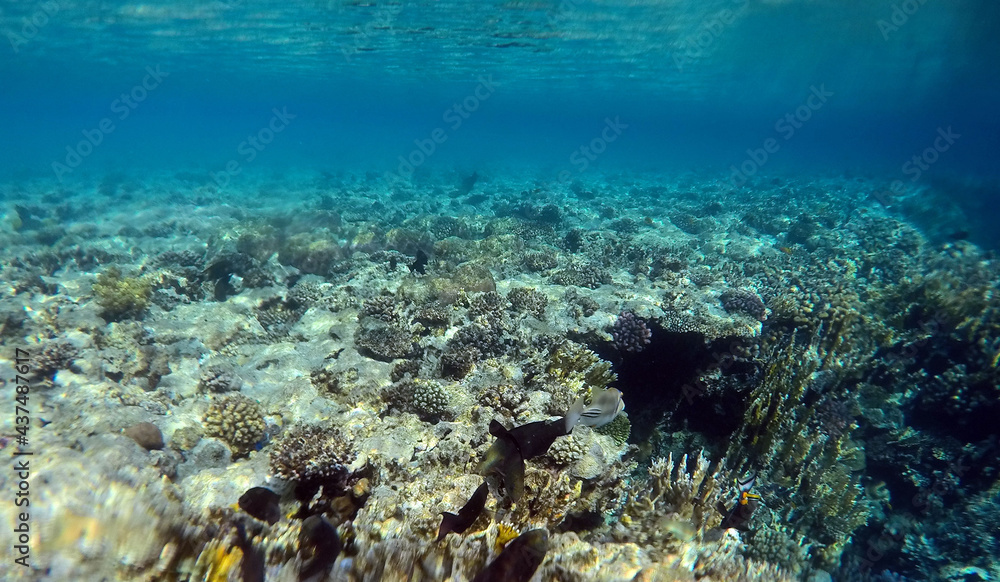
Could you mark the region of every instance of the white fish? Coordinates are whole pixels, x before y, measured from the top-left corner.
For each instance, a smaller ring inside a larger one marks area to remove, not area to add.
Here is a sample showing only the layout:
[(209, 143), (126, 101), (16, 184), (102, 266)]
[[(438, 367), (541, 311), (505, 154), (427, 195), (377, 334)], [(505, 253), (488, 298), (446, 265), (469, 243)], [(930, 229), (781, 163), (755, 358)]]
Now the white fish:
[(622, 394), (618, 389), (610, 388), (601, 391), (594, 397), (590, 406), (584, 409), (580, 416), (579, 423), (595, 428), (603, 426), (609, 423), (620, 413), (624, 410), (624, 402), (622, 398)]

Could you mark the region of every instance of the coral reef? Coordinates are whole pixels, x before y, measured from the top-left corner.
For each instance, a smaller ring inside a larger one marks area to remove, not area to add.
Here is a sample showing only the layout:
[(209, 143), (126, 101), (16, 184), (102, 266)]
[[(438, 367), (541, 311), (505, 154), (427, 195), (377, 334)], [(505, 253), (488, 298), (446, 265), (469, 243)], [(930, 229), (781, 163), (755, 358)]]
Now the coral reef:
[(241, 394), (231, 394), (214, 399), (205, 414), (203, 420), (206, 435), (219, 438), (227, 444), (236, 455), (247, 454), (265, 435), (266, 427), (260, 406), (257, 402)]
[(332, 489), (331, 495), (343, 494), (350, 489), (357, 478), (350, 467), (356, 457), (347, 439), (337, 429), (310, 425), (306, 426), (300, 425), (288, 429), (274, 444), (270, 454), (270, 472), (283, 479), (310, 484), (321, 484)]
[(149, 306), (152, 293), (152, 284), (147, 280), (135, 277), (125, 277), (117, 267), (110, 267), (99, 275), (93, 286), (93, 292), (97, 302), (100, 306), (104, 317), (112, 321), (117, 321), (128, 318), (140, 318), (145, 312)]
[[(429, 169), (411, 184), (386, 184), (377, 175), (326, 174), (260, 184), (259, 208), (249, 209), (180, 178), (164, 178), (193, 211), (168, 217), (123, 199), (96, 205), (130, 219), (129, 226), (71, 218), (29, 185), (0, 251), (7, 292), (0, 297), (0, 343), (31, 352), (32, 410), (41, 410), (31, 495), (39, 494), (38, 574), (44, 580), (234, 578), (245, 564), (262, 563), (269, 579), (294, 579), (333, 530), (339, 543), (331, 576), (363, 580), (474, 578), (523, 532), (547, 531), (549, 548), (534, 577), (544, 580), (914, 580), (983, 579), (1000, 576), (996, 524), (999, 465), (993, 426), (1000, 403), (1000, 268), (991, 252), (915, 229), (900, 210), (887, 211), (868, 199), (880, 185), (870, 178), (755, 181), (734, 196), (703, 176), (582, 175), (571, 183), (548, 185), (481, 172), (468, 191), (442, 203), (439, 176)], [(489, 424), (545, 426), (612, 387), (620, 389), (628, 410), (597, 430), (581, 424), (524, 467), (524, 496), (513, 504), (494, 488), (482, 513), (466, 530), (433, 543), (442, 512), (455, 512), (484, 481), (475, 468), (493, 444)], [(276, 523), (258, 522), (233, 505), (250, 489), (273, 488), (281, 508)], [(762, 498), (744, 522), (722, 521), (741, 499), (736, 477)], [(101, 188), (114, 192), (155, 195), (143, 182), (114, 178)], [(8, 379), (17, 375), (14, 360), (0, 360)], [(4, 446), (18, 430), (7, 420)], [(9, 472), (0, 483), (17, 487)]]
[(651, 332), (645, 322), (630, 311), (622, 311), (612, 327), (611, 333), (617, 350), (630, 352), (641, 352), (650, 342)]

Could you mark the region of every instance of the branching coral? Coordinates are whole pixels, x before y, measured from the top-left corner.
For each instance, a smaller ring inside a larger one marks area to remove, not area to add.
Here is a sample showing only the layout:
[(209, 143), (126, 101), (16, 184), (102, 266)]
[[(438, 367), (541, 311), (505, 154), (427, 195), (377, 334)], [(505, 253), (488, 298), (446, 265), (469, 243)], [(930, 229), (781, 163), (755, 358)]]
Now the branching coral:
[(722, 519), (715, 506), (723, 497), (724, 492), (719, 485), (725, 481), (717, 469), (713, 471), (708, 457), (702, 452), (690, 460), (686, 454), (676, 464), (672, 455), (655, 460), (648, 469), (648, 474), (644, 485), (632, 488), (621, 518), (621, 527), (615, 530), (615, 536), (626, 540), (652, 544), (662, 550), (668, 548), (671, 539), (676, 539), (670, 528), (663, 527), (664, 518), (686, 526), (694, 537), (702, 540), (707, 530), (718, 526)]
[(838, 562), (840, 553), (853, 531), (866, 522), (870, 508), (865, 501), (856, 471), (863, 462), (863, 453), (849, 438), (854, 425), (835, 431), (824, 431), (821, 424), (815, 423), (818, 395), (809, 393), (817, 372), (828, 372), (832, 377), (823, 379), (824, 390), (830, 391), (851, 373), (858, 354), (845, 350), (845, 336), (835, 332), (841, 328), (836, 320), (829, 335), (816, 335), (808, 346), (799, 346), (793, 341), (781, 349), (775, 350), (757, 388), (750, 394), (750, 403), (740, 429), (731, 442), (727, 456), (731, 469), (741, 474), (759, 469), (761, 480), (784, 493), (766, 501), (767, 508), (788, 524), (795, 535), (804, 536), (811, 545), (810, 559), (817, 567), (830, 568)]
[(328, 484), (334, 487), (335, 495), (349, 490), (352, 474), (348, 466), (355, 460), (355, 455), (348, 442), (336, 428), (312, 426), (297, 426), (290, 429), (276, 441), (270, 455), (270, 468), (272, 473), (284, 479), (308, 483)]

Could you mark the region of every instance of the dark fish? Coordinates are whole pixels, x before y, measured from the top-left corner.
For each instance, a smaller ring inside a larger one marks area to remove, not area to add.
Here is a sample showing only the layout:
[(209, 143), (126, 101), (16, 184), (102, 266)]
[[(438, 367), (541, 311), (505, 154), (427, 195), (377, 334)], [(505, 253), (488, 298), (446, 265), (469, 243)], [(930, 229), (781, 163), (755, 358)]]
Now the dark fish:
[(241, 549), (242, 556), (240, 568), (241, 578), (243, 582), (265, 582), (265, 558), (263, 552), (256, 548), (247, 534), (244, 524), (240, 523), (235, 526), (237, 532), (235, 545)]
[(724, 503), (720, 501), (717, 505), (717, 510), (724, 515), (720, 528), (725, 529), (733, 528), (742, 531), (747, 531), (752, 514), (759, 505), (760, 496), (749, 492), (755, 484), (756, 473), (752, 473), (750, 477), (742, 481), (736, 479), (736, 484), (738, 491), (738, 499), (732, 508), (727, 510)]
[[(566, 435), (564, 420), (554, 421), (537, 421), (515, 427), (507, 433), (517, 445), (523, 459), (528, 460), (545, 454), (558, 437)], [(495, 435), (491, 426), (491, 433)]]
[(238, 506), (245, 512), (255, 518), (273, 525), (281, 518), (281, 512), (279, 504), (280, 496), (269, 489), (262, 487), (253, 487), (244, 493), (238, 500)]
[(524, 462), (517, 443), (498, 421), (494, 420), (490, 424), (490, 432), (497, 438), (477, 468), (478, 473), (485, 476), (496, 474), (501, 477), (509, 498), (514, 501), (519, 500), (524, 491)]
[(411, 272), (415, 272), (421, 274), (425, 274), (426, 266), (430, 257), (421, 249), (418, 248), (414, 261), (409, 268)]
[(543, 529), (535, 529), (524, 533), (508, 544), (498, 557), (476, 576), (472, 582), (528, 582), (543, 561), (548, 550), (548, 532)]
[(448, 533), (453, 532), (457, 534), (461, 534), (478, 519), (484, 509), (489, 490), (487, 483), (484, 481), (477, 489), (472, 496), (463, 507), (459, 510), (458, 514), (447, 512), (442, 512), (442, 520), (436, 541), (440, 541), (446, 537)]
[(489, 432), (499, 439), (503, 436), (509, 436), (516, 444), (524, 460), (528, 460), (545, 454), (558, 437), (568, 435), (577, 423), (581, 421), (581, 416), (586, 414), (583, 408), (583, 398), (576, 401), (566, 415), (560, 419), (552, 421), (537, 421), (514, 427), (508, 431), (496, 420), (491, 421)]
[(341, 542), (334, 526), (325, 517), (318, 515), (314, 515), (305, 519), (302, 523), (299, 538), (299, 553), (303, 560), (303, 564), (299, 574), (299, 580), (306, 580), (325, 572), (336, 560), (342, 548)]
[(590, 510), (568, 513), (558, 527), (558, 531), (563, 532), (582, 532), (594, 529), (604, 524), (604, 517), (602, 513)]

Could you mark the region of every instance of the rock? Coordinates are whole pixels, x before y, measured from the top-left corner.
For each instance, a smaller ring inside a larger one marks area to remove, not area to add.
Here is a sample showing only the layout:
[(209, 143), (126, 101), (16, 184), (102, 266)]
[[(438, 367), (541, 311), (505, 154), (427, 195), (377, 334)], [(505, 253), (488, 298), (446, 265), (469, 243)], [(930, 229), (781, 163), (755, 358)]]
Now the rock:
[(147, 450), (161, 450), (164, 446), (164, 442), (162, 434), (159, 428), (155, 425), (149, 422), (140, 422), (124, 430), (124, 434), (132, 439), (141, 446)]

